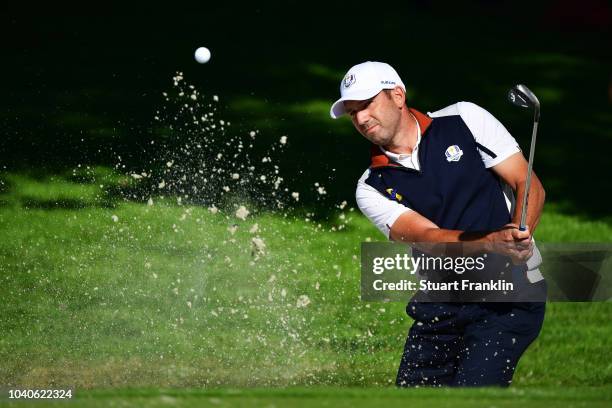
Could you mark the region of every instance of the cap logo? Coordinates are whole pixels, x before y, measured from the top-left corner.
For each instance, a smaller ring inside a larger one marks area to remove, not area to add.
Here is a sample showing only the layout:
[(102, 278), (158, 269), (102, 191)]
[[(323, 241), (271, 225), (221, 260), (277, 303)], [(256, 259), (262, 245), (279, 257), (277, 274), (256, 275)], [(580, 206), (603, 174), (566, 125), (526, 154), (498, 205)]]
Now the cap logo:
[(343, 82), (345, 88), (349, 88), (351, 85), (355, 83), (356, 79), (355, 75), (351, 73), (345, 76)]

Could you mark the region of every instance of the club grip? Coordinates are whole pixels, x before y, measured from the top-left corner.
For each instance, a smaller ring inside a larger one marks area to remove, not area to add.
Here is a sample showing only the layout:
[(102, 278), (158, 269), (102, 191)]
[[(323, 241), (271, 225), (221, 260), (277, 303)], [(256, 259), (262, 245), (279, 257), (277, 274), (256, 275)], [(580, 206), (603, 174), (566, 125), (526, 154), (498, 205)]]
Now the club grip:
[(526, 226), (519, 226), (519, 231), (525, 231), (527, 230)]

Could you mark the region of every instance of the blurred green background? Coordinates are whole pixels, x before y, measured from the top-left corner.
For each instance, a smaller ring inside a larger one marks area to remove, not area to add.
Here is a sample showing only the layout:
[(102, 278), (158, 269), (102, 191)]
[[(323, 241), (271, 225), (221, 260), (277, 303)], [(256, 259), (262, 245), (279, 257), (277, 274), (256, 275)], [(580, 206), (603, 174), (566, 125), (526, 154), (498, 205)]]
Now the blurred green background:
[[(608, 160), (612, 136), (610, 3), (590, 0), (576, 4), (570, 1), (516, 2), (497, 1), (457, 2), (412, 1), (396, 4), (322, 3), (297, 1), (225, 4), (217, 3), (191, 9), (187, 5), (157, 9), (132, 6), (95, 8), (91, 10), (53, 8), (3, 13), (3, 90), (0, 97), (2, 135), (0, 147), (6, 170), (54, 172), (72, 168), (78, 164), (115, 165), (119, 154), (128, 168), (140, 168), (142, 146), (164, 126), (153, 121), (156, 109), (164, 103), (161, 93), (171, 87), (171, 79), (177, 70), (206, 95), (220, 95), (221, 115), (234, 124), (233, 132), (246, 132), (255, 128), (276, 141), (280, 135), (289, 135), (289, 153), (281, 157), (281, 166), (290, 185), (307, 185), (333, 177), (330, 200), (352, 200), (356, 180), (368, 164), (368, 144), (346, 120), (331, 121), (328, 114), (330, 104), (338, 97), (339, 80), (351, 65), (367, 60), (387, 61), (397, 68), (408, 88), (408, 104), (422, 111), (434, 111), (463, 99), (484, 106), (505, 124), (527, 152), (531, 133), (531, 115), (506, 103), (506, 91), (516, 83), (526, 83), (541, 99), (542, 113), (535, 168), (546, 187), (549, 201), (560, 204), (565, 211), (590, 217), (610, 216), (607, 197), (610, 190)], [(212, 60), (203, 66), (194, 62), (193, 53), (199, 45), (212, 50)], [(314, 203), (314, 196), (304, 195), (302, 203)]]

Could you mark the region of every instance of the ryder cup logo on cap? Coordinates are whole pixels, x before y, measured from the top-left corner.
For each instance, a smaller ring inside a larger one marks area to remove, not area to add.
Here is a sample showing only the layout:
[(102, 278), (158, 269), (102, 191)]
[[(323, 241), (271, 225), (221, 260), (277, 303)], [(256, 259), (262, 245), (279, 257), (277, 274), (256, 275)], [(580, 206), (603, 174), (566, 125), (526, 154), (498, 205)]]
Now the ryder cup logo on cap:
[(460, 160), (463, 154), (462, 150), (460, 149), (458, 145), (452, 145), (447, 148), (445, 154), (446, 158), (448, 162), (456, 162)]
[(353, 100), (359, 101), (369, 99), (375, 96), (384, 89), (392, 89), (400, 85), (405, 91), (405, 86), (396, 71), (389, 65), (385, 63), (368, 61), (351, 67), (340, 83), (340, 93), (341, 97), (333, 104), (330, 110), (331, 117), (335, 119), (345, 114), (344, 101)]
[(348, 88), (354, 83), (356, 79), (354, 74), (347, 74), (344, 78), (343, 83), (345, 88)]

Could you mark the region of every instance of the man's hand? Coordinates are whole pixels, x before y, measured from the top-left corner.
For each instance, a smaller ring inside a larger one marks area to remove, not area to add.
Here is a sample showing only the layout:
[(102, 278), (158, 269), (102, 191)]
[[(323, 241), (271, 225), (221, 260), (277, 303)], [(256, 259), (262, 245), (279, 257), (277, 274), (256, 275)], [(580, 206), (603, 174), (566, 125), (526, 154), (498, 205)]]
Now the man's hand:
[(528, 225), (526, 231), (520, 231), (518, 225), (511, 223), (505, 225), (503, 228), (489, 235), (490, 240), (491, 250), (494, 252), (503, 254), (511, 258), (513, 264), (517, 265), (526, 263), (527, 260), (532, 256), (533, 252), (532, 237)]

